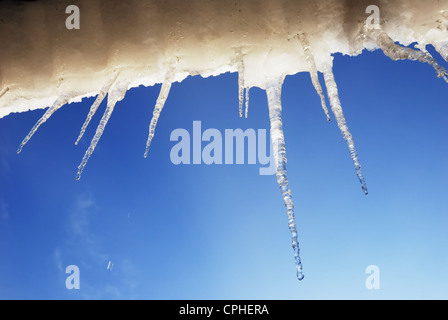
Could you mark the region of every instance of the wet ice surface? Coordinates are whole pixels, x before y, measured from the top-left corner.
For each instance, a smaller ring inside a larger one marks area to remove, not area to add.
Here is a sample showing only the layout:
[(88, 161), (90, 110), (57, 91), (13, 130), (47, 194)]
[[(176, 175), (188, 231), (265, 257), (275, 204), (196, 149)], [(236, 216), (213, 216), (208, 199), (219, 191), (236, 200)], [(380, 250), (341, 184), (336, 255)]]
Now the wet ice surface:
[(286, 166), (287, 161), (285, 143), (283, 129), (281, 95), (281, 90), (283, 82), (283, 79), (278, 79), (269, 84), (266, 90), (268, 102), (270, 123), (271, 140), (273, 147), (277, 181), (281, 191), (286, 208), (288, 220), (288, 225), (292, 238), (292, 246), (294, 253), (294, 257), (296, 265), (297, 277), (300, 281), (304, 279), (304, 275), (300, 255), (300, 251), (298, 238), (298, 234), (294, 212), (294, 204), (292, 198), (292, 194), (288, 182)]

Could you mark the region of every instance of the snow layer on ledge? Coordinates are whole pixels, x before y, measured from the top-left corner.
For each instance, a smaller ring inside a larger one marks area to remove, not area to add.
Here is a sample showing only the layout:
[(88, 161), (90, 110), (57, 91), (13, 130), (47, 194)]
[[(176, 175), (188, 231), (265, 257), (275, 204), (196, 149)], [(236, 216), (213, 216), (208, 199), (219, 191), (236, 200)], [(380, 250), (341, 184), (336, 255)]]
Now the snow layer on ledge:
[[(416, 42), (422, 45), (431, 44), (446, 52), (447, 37), (448, 0), (422, 0), (369, 1), (361, 0), (182, 0), (132, 0), (128, 1), (104, 0), (42, 0), (33, 2), (1, 1), (0, 6), (0, 38), (2, 42), (0, 53), (0, 118), (12, 113), (51, 106), (61, 96), (70, 97), (69, 102), (79, 101), (84, 97), (96, 96), (118, 70), (120, 82), (129, 82), (129, 88), (162, 83), (175, 60), (174, 81), (181, 81), (189, 75), (215, 76), (227, 72), (236, 72), (238, 68), (237, 52), (241, 53), (244, 63), (243, 80), (246, 88), (257, 86), (265, 89), (268, 82), (287, 75), (311, 71), (298, 35), (305, 34), (318, 71), (322, 71), (331, 61), (333, 52), (357, 56), (364, 49), (376, 49), (376, 44), (361, 34), (367, 17), (366, 8), (370, 5), (377, 5), (380, 11), (382, 29), (395, 41), (405, 45)], [(76, 5), (80, 8), (81, 26), (80, 30), (68, 30), (65, 23), (68, 16), (65, 9), (70, 5)]]

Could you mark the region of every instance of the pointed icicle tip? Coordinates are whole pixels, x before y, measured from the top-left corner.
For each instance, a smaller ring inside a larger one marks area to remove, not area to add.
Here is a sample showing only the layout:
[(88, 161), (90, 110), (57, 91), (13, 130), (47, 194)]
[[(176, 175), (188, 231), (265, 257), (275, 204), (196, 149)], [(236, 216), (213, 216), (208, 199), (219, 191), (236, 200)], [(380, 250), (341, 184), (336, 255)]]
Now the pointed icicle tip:
[(35, 133), (41, 125), (47, 121), (51, 116), (51, 115), (59, 109), (69, 101), (70, 97), (68, 96), (62, 96), (57, 99), (51, 107), (49, 107), (42, 117), (36, 123), (28, 134), (24, 139), (18, 148), (17, 153), (18, 154), (20, 154), (23, 148)]
[(361, 184), (362, 189), (366, 195), (368, 194), (366, 182), (362, 172), (361, 166), (355, 146), (353, 137), (350, 132), (346, 122), (340, 100), (337, 86), (332, 69), (332, 65), (330, 62), (324, 69), (324, 77), (330, 104), (338, 125), (343, 137), (346, 142), (349, 149), (350, 156), (354, 164), (357, 176)]

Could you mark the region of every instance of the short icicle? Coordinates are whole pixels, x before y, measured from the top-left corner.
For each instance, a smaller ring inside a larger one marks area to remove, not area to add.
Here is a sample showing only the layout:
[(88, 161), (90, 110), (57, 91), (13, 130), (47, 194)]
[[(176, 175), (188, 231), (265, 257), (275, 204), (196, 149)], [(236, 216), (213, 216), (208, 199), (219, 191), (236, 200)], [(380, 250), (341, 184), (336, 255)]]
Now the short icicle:
[(236, 51), (238, 73), (239, 99), (239, 116), (243, 118), (243, 114), (244, 94), (245, 88), (244, 77), (245, 69), (242, 52), (241, 48), (238, 48)]
[(303, 50), (305, 54), (305, 58), (307, 62), (310, 69), (310, 74), (313, 86), (320, 97), (321, 101), (322, 108), (324, 111), (327, 118), (327, 121), (331, 121), (329, 111), (326, 105), (325, 96), (322, 89), (318, 76), (318, 72), (314, 58), (314, 57), (311, 51), (309, 42), (307, 37), (304, 32), (299, 32), (298, 37), (302, 46)]
[(69, 101), (70, 97), (68, 96), (60, 96), (54, 103), (44, 114), (37, 122), (33, 127), (29, 133), (22, 142), (19, 147), (17, 151), (18, 155), (22, 150), (23, 148), (42, 124), (46, 122), (51, 116), (51, 115), (59, 109)]
[(166, 101), (170, 91), (175, 74), (175, 70), (172, 66), (167, 73), (165, 79), (163, 83), (154, 109), (152, 118), (150, 122), (149, 129), (149, 133), (148, 135), (144, 157), (147, 158), (152, 140), (154, 136), (157, 123)]
[(249, 106), (249, 95), (250, 87), (248, 87), (244, 90), (246, 90), (246, 94), (245, 109), (245, 116), (246, 120), (248, 118)]
[(360, 182), (365, 195), (368, 195), (367, 185), (362, 173), (361, 166), (355, 147), (354, 141), (353, 137), (350, 132), (345, 119), (340, 101), (339, 96), (337, 85), (333, 74), (332, 67), (332, 63), (330, 63), (324, 67), (324, 77), (331, 108), (334, 114), (339, 128), (349, 148), (350, 156), (354, 163), (355, 167), (356, 173)]
[(270, 122), (270, 131), (276, 169), (276, 175), (278, 184), (281, 190), (285, 205), (287, 209), (288, 226), (292, 236), (292, 247), (293, 247), (297, 273), (297, 278), (302, 281), (304, 277), (300, 255), (300, 251), (298, 239), (298, 233), (294, 213), (294, 206), (292, 196), (287, 177), (286, 165), (287, 161), (282, 121), (281, 89), (283, 82), (283, 78), (282, 78), (270, 83), (266, 89), (268, 101)]
[(99, 93), (95, 101), (91, 107), (86, 119), (83, 125), (80, 133), (74, 145), (78, 145), (79, 142), (83, 136), (91, 120), (94, 115), (110, 89), (115, 82), (118, 76), (118, 72), (116, 71), (108, 82), (103, 87)]
[(129, 83), (125, 82), (118, 85), (117, 84), (112, 87), (108, 94), (107, 106), (105, 111), (96, 130), (96, 132), (87, 151), (86, 152), (80, 165), (79, 164), (76, 180), (80, 180), (83, 171), (90, 157), (93, 153), (95, 149), (98, 142), (99, 141), (110, 118), (117, 102), (123, 99), (127, 91)]

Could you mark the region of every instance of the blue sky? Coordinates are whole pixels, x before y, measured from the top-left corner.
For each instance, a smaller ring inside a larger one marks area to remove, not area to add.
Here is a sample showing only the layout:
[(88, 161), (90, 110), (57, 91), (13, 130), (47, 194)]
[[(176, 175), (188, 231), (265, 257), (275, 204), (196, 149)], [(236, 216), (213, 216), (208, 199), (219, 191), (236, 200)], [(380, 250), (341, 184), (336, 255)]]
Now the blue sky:
[[(237, 74), (227, 74), (211, 78), (192, 77), (174, 85), (159, 121), (148, 159), (143, 158), (149, 122), (160, 87), (131, 89), (117, 107), (79, 182), (75, 180), (76, 171), (104, 109), (103, 103), (78, 147), (74, 143), (94, 98), (65, 106), (43, 125), (20, 154), (16, 154), (17, 147), (44, 111), (40, 110), (0, 118), (0, 299), (350, 299), (447, 299), (448, 276), (444, 267), (448, 264), (448, 205), (446, 201), (448, 174), (447, 83), (437, 78), (431, 66), (409, 61), (393, 62), (380, 52), (366, 53), (358, 57), (335, 56), (335, 73), (346, 118), (354, 138), (370, 193), (368, 197), (364, 196), (347, 149), (335, 121), (327, 123), (308, 74), (304, 73), (286, 77), (282, 95), (289, 179), (295, 205), (305, 278), (301, 283), (296, 278), (285, 208), (274, 176), (259, 176), (259, 165), (173, 165), (170, 160), (171, 132), (179, 127), (192, 131), (193, 120), (201, 120), (203, 129), (269, 129), (268, 112), (265, 92), (256, 88), (251, 89), (249, 119), (238, 118)], [(365, 268), (376, 264), (380, 270), (381, 290), (367, 290)], [(67, 290), (65, 268), (76, 264), (80, 269), (80, 290)], [(108, 261), (114, 262), (113, 270), (107, 270)]]

